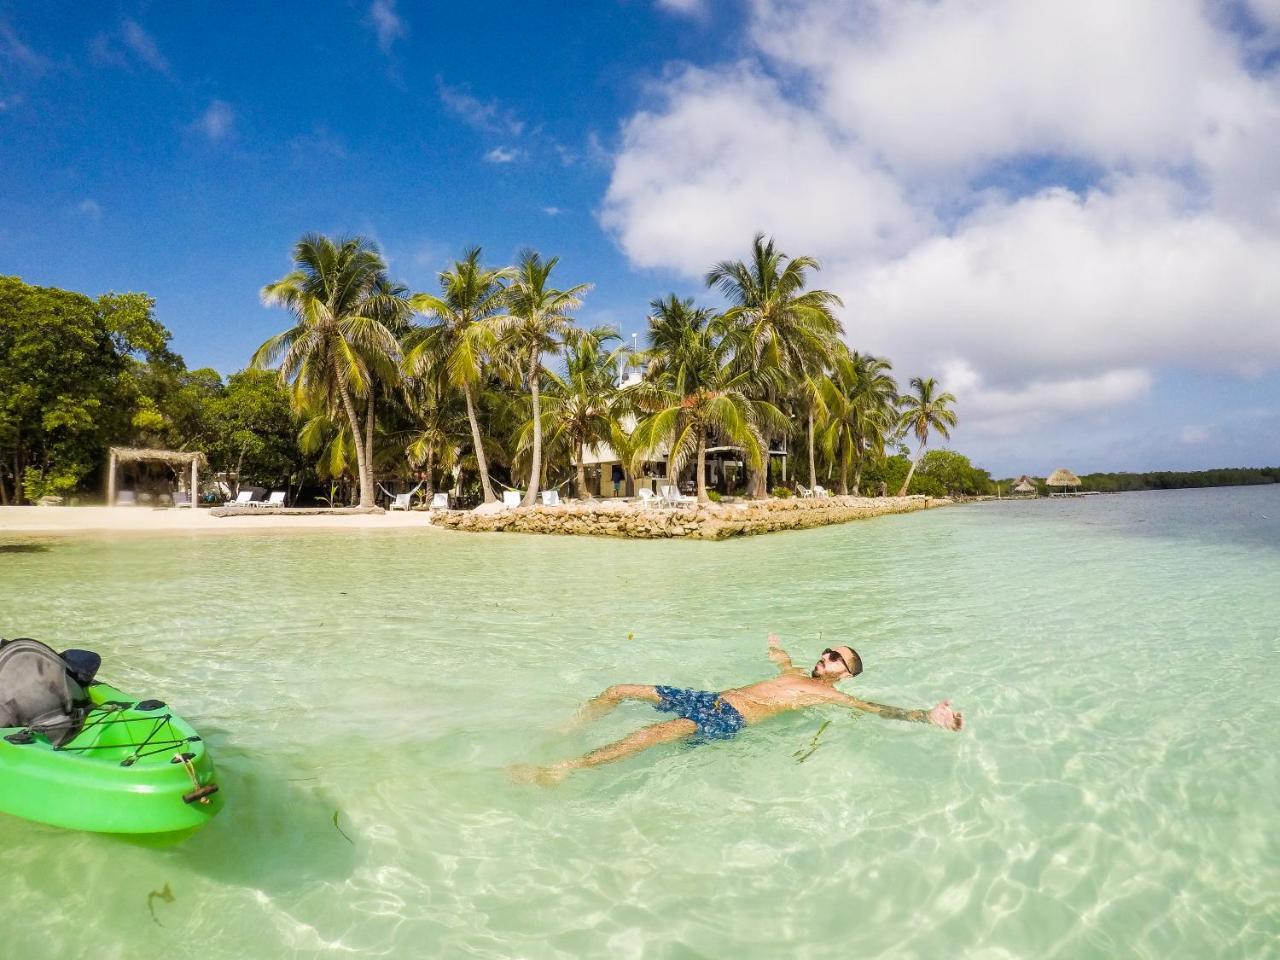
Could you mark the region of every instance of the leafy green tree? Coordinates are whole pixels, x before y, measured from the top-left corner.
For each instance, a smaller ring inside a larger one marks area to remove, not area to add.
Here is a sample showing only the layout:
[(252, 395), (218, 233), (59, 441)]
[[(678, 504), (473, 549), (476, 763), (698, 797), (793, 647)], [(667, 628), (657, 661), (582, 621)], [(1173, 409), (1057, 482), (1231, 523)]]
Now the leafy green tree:
[(207, 404), (208, 438), (205, 444), (205, 452), (213, 469), (227, 474), (236, 491), (242, 485), (282, 486), (289, 483), (303, 468), (297, 438), (299, 419), (293, 410), (289, 392), (273, 372), (248, 369), (231, 375), (223, 391)]
[(467, 250), (462, 260), (455, 262), (453, 268), (439, 273), (440, 295), (415, 294), (410, 301), (413, 308), (433, 319), (432, 324), (410, 334), (405, 344), (405, 369), (414, 376), (438, 360), (443, 363), (449, 385), (461, 391), (465, 401), (472, 442), (485, 504), (497, 500), (492, 487), (477, 410), (477, 394), (483, 385), (486, 364), (495, 350), (496, 336), (489, 320), (503, 311), (506, 290), (503, 283), (515, 273), (509, 268), (497, 269), (485, 268), (480, 264), (481, 250), (476, 246)]
[(967, 457), (954, 451), (946, 450), (932, 450), (927, 452), (921, 460), (918, 475), (929, 477), (937, 481), (948, 494), (972, 496), (987, 493), (991, 486), (990, 476), (984, 471), (976, 469)]
[(526, 251), (521, 257), (505, 295), (506, 312), (487, 321), (499, 339), (515, 359), (516, 368), (526, 385), (531, 406), (532, 432), (530, 479), (522, 505), (529, 506), (537, 501), (542, 473), (542, 432), (540, 395), (543, 373), (542, 357), (559, 353), (574, 324), (571, 313), (579, 308), (590, 284), (580, 284), (566, 290), (549, 287), (549, 277), (559, 260), (557, 256), (545, 261), (535, 251)]
[(101, 468), (108, 445), (129, 439), (140, 396), (134, 370), (138, 363), (168, 356), (169, 332), (152, 317), (153, 299), (143, 294), (106, 294), (96, 299), (58, 288), (29, 286), (16, 277), (0, 277), (0, 503), (15, 503), (73, 491)]
[[(388, 324), (402, 316), (407, 303), (403, 291), (387, 282), (385, 262), (372, 242), (360, 237), (336, 241), (310, 233), (302, 237), (292, 251), (296, 269), (261, 291), (265, 303), (284, 307), (292, 313), (295, 325), (266, 341), (253, 355), (252, 365), (259, 368), (278, 365), (282, 379), (297, 383), (309, 396), (321, 398), (346, 418), (355, 446), (360, 506), (374, 505), (373, 463), (371, 455), (376, 378), (393, 376), (400, 345)], [(366, 442), (357, 413), (356, 398), (363, 398), (368, 426)]]
[(936, 381), (932, 378), (913, 377), (910, 382), (912, 392), (904, 397), (900, 423), (916, 438), (919, 447), (917, 457), (913, 461), (898, 495), (905, 496), (913, 476), (926, 449), (930, 433), (934, 432), (949, 439), (949, 429), (956, 425), (956, 416), (949, 406), (955, 402), (955, 397), (947, 392), (940, 392)]

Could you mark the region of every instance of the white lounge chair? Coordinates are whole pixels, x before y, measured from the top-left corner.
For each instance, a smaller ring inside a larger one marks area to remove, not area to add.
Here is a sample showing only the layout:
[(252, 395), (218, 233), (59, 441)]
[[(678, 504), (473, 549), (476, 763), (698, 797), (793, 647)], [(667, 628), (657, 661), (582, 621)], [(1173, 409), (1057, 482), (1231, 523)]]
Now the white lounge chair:
[(814, 496), (814, 491), (797, 482), (796, 486), (800, 497), (807, 498)]
[(392, 511), (397, 510), (410, 511), (412, 493), (401, 493), (394, 496), (388, 506), (388, 510)]
[(829, 498), (831, 495), (822, 485), (816, 485), (813, 489), (813, 496), (820, 498)]
[(519, 507), (523, 498), (523, 492), (516, 490), (504, 490), (502, 499), (504, 506), (511, 508)]
[(227, 501), (223, 506), (247, 506), (254, 503), (254, 492), (251, 490), (241, 490), (233, 501)]
[(175, 508), (184, 507), (194, 507), (190, 494), (184, 491), (179, 491), (174, 493), (172, 503)]
[(446, 492), (435, 492), (430, 505), (430, 510), (443, 509), (449, 509), (449, 494)]
[(264, 508), (268, 507), (272, 508), (285, 507), (286, 491), (273, 491), (267, 500), (263, 501), (250, 501), (252, 506)]
[(134, 506), (138, 503), (135, 491), (129, 490), (122, 490), (117, 493), (115, 506)]
[(540, 491), (543, 506), (556, 506), (560, 505), (560, 499), (558, 490), (553, 489)]
[(696, 497), (685, 496), (680, 493), (678, 486), (672, 485), (662, 485), (659, 489), (663, 499), (666, 504), (672, 507), (677, 507), (696, 502)]
[(641, 507), (644, 508), (657, 507), (660, 503), (659, 498), (654, 494), (653, 490), (647, 487), (640, 487), (637, 492)]

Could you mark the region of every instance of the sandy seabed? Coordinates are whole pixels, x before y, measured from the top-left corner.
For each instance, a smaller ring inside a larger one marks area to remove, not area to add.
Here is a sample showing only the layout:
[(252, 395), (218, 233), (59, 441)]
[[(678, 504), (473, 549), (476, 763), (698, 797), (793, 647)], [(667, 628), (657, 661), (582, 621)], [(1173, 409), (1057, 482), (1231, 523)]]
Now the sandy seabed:
[(286, 511), (262, 510), (260, 515), (215, 517), (206, 509), (131, 507), (61, 507), (9, 506), (0, 508), (0, 536), (93, 533), (114, 533), (195, 532), (205, 533), (263, 531), (376, 528), (381, 529), (430, 527), (430, 514), (423, 512), (390, 512), (383, 514), (332, 515), (315, 514), (291, 515)]

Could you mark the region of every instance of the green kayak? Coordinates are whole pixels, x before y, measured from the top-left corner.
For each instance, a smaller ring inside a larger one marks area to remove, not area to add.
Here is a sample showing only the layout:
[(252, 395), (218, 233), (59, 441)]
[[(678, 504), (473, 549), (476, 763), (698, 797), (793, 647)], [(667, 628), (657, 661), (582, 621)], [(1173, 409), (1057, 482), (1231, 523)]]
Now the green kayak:
[(223, 806), (211, 758), (197, 732), (165, 704), (156, 700), (139, 701), (104, 683), (92, 682), (82, 689), (89, 702), (78, 731), (62, 742), (30, 727), (0, 727), (0, 812), (60, 827), (93, 832), (141, 836), (162, 842), (180, 839), (208, 823)]

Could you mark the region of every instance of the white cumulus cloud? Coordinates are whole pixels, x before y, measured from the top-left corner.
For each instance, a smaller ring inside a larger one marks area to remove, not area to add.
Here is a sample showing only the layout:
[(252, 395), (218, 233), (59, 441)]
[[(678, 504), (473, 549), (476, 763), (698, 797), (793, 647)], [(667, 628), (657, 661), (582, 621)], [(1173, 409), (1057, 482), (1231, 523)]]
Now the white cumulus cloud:
[[(1232, 32), (1239, 24), (1197, 0), (1080, 0), (1072, 4), (999, 0), (752, 0), (745, 55), (717, 67), (669, 67), (645, 107), (622, 124), (599, 217), (633, 264), (700, 276), (715, 259), (743, 256), (755, 230), (775, 235), (782, 249), (819, 256), (825, 267), (818, 280), (845, 298), (844, 324), (855, 347), (890, 356), (901, 375), (938, 375), (959, 397), (960, 422), (999, 433), (1013, 410), (1049, 422), (1134, 403), (1149, 392), (1163, 371), (1185, 369), (1249, 378), (1280, 369), (1280, 51), (1259, 56), (1258, 35)], [(1248, 0), (1260, 26), (1271, 25), (1276, 0)]]

